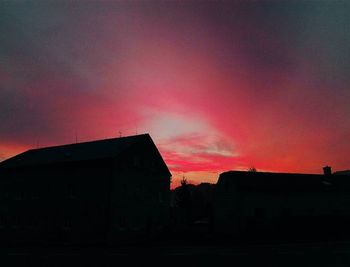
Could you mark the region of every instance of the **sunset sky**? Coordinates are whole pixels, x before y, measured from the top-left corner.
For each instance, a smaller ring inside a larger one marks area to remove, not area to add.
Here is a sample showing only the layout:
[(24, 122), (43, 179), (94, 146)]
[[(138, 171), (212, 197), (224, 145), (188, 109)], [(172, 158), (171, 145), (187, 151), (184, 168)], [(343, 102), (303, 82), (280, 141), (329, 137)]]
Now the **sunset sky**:
[(0, 9), (0, 161), (30, 148), (63, 144), (84, 141), (145, 133), (150, 133), (173, 175), (173, 187), (184, 176), (191, 182), (216, 182), (220, 172), (228, 170), (245, 170), (253, 166), (258, 170), (271, 171), (321, 173), (323, 165), (330, 165), (335, 170), (350, 169), (350, 4), (346, 1), (193, 1), (47, 1), (1, 1)]

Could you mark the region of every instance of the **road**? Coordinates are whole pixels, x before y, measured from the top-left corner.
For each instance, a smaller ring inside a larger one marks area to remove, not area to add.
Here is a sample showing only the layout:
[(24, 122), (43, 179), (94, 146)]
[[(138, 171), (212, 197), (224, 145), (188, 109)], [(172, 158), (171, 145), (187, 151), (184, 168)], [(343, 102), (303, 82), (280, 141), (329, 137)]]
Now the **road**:
[(187, 265), (191, 265), (212, 266), (216, 264), (220, 264), (234, 263), (234, 266), (336, 266), (350, 266), (350, 242), (321, 242), (317, 243), (291, 243), (269, 244), (260, 244), (252, 243), (237, 245), (221, 245), (212, 246), (208, 245), (186, 246), (177, 245), (127, 246), (123, 246), (110, 248), (97, 247), (81, 248), (83, 247), (51, 248), (38, 247), (34, 248), (2, 248), (0, 255), (1, 266), (36, 266), (120, 266), (121, 261), (125, 261), (134, 262), (142, 260), (145, 264), (148, 259), (152, 259), (152, 262), (160, 261), (164, 257), (168, 258), (167, 265), (171, 265), (183, 258), (190, 258), (190, 261), (186, 260)]

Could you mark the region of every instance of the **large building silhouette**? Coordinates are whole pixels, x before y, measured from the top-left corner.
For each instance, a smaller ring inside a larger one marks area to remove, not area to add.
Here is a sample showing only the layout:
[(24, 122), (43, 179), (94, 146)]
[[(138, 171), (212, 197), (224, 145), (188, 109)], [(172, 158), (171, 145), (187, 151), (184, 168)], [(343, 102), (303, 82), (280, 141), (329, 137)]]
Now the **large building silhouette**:
[(66, 243), (84, 243), (117, 242), (131, 235), (153, 233), (164, 228), (169, 219), (170, 183), (171, 174), (151, 138), (148, 134), (133, 136), (109, 139), (29, 150), (0, 163), (0, 241), (6, 244), (11, 242)]

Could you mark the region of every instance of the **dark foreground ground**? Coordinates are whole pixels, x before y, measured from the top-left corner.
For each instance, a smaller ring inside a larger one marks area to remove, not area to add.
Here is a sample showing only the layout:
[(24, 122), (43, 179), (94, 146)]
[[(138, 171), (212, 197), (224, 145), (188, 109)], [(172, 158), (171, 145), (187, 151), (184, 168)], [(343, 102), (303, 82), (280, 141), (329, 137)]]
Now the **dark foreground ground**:
[(213, 245), (207, 244), (194, 244), (190, 245), (172, 244), (139, 244), (108, 247), (80, 247), (76, 246), (64, 247), (23, 247), (1, 248), (0, 257), (0, 266), (19, 266), (23, 267), (30, 266), (36, 267), (41, 266), (128, 266), (129, 264), (136, 263), (140, 266), (151, 266), (160, 264), (168, 266), (213, 266), (217, 265), (224, 266), (341, 266), (350, 266), (350, 242), (323, 241), (321, 242), (304, 242), (270, 243), (248, 242), (237, 244), (217, 244)]

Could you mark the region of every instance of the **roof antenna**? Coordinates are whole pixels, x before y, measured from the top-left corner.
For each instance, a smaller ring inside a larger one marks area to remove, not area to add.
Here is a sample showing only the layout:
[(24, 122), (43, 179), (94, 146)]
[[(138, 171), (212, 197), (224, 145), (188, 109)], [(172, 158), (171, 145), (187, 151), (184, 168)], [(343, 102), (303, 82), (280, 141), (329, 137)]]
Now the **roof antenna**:
[(122, 137), (122, 133), (123, 132), (119, 131), (119, 137)]
[(75, 142), (78, 143), (78, 138), (76, 130), (75, 133)]

